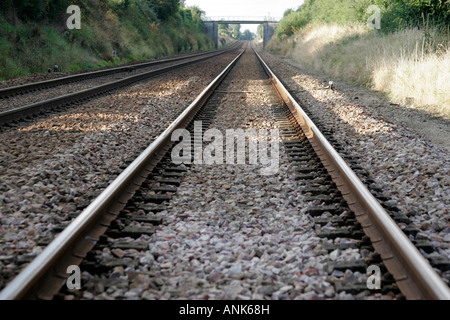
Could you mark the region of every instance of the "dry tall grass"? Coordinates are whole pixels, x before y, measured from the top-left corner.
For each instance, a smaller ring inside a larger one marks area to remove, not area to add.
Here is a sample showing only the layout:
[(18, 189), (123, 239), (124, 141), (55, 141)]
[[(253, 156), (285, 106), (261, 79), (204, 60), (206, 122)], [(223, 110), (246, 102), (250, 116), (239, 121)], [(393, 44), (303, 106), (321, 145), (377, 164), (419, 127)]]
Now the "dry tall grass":
[(307, 26), (295, 35), (287, 39), (281, 40), (274, 38), (269, 44), (267, 48), (331, 76), (343, 79), (352, 82), (366, 85), (373, 89), (382, 91), (388, 94), (392, 102), (402, 104), (412, 104), (417, 108), (425, 110), (430, 113), (450, 119), (450, 38), (448, 34), (444, 34), (433, 29), (420, 30), (416, 29), (409, 29), (390, 34), (384, 34), (372, 31), (362, 24), (346, 25), (321, 25), (317, 24)]

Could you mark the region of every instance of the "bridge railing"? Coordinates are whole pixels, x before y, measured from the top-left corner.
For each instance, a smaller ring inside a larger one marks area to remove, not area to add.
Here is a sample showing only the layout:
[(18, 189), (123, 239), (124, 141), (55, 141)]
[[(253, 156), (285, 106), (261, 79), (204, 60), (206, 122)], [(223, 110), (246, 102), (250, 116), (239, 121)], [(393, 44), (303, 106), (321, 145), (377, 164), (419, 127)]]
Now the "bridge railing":
[(279, 22), (281, 19), (281, 17), (276, 17), (264, 16), (266, 17), (258, 16), (212, 16), (208, 17), (203, 15), (202, 20), (205, 21), (254, 21), (275, 22)]

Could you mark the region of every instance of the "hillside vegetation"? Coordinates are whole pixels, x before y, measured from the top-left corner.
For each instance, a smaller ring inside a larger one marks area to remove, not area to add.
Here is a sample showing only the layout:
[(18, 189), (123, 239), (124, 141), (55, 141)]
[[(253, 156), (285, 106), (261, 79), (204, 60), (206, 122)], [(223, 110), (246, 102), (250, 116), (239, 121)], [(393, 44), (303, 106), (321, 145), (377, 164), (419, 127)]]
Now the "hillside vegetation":
[[(351, 82), (365, 85), (373, 89), (385, 92), (394, 103), (417, 107), (435, 115), (450, 119), (450, 5), (447, 1), (419, 0), (370, 1), (362, 0), (351, 1), (308, 0), (297, 10), (288, 10), (277, 29), (275, 35), (267, 49), (291, 58), (300, 63), (331, 76)], [(366, 13), (368, 6), (375, 3), (379, 6), (381, 15), (380, 29), (369, 28), (367, 22), (373, 13)]]
[[(197, 7), (185, 7), (184, 2), (179, 0), (8, 0), (0, 2), (0, 80), (13, 78), (33, 73), (44, 72), (56, 64), (64, 71), (74, 71), (154, 58), (181, 53), (213, 49), (214, 45), (211, 40), (204, 32), (204, 26), (201, 20), (202, 11)], [(71, 14), (66, 12), (69, 5), (78, 5), (81, 11), (81, 29), (68, 29), (67, 21)], [(114, 49), (117, 55), (114, 60), (112, 53)]]

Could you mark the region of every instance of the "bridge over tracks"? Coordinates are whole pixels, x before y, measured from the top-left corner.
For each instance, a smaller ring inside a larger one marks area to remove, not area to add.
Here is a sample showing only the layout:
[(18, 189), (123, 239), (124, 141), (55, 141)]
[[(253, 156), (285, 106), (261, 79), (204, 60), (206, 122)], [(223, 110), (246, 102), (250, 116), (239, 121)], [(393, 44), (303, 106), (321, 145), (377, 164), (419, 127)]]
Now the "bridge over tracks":
[(263, 47), (265, 48), (266, 45), (272, 37), (274, 33), (276, 27), (281, 18), (267, 17), (204, 17), (203, 21), (205, 25), (207, 34), (212, 38), (216, 48), (218, 48), (218, 24), (263, 24)]

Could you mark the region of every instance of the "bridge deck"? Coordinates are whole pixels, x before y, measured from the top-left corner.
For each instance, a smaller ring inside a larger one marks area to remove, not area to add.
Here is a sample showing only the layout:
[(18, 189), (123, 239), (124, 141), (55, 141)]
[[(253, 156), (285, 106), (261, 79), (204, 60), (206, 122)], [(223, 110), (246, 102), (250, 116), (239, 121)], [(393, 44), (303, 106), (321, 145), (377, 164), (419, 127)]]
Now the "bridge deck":
[(274, 23), (279, 23), (276, 21), (268, 21), (254, 20), (250, 21), (242, 20), (206, 20), (208, 21), (204, 21), (204, 23), (209, 23), (228, 24), (255, 24)]

